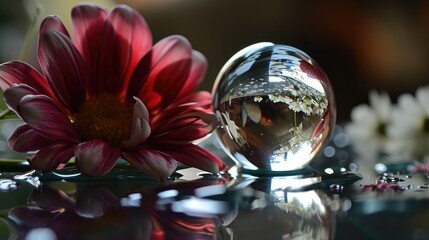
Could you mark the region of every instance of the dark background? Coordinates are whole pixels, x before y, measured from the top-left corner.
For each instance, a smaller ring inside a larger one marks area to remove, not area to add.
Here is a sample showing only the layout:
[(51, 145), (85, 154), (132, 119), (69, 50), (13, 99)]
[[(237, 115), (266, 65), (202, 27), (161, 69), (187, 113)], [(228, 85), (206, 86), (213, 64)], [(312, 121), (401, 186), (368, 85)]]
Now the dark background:
[[(266, 41), (294, 46), (302, 50), (314, 58), (325, 71), (331, 80), (336, 96), (339, 122), (348, 121), (351, 109), (358, 104), (367, 103), (368, 91), (374, 89), (388, 92), (394, 103), (398, 95), (408, 92), (414, 94), (416, 88), (427, 84), (429, 79), (429, 1), (323, 1), (269, 0), (260, 1), (242, 0), (127, 0), (109, 1), (95, 1), (109, 8), (118, 3), (125, 3), (140, 11), (152, 29), (155, 43), (168, 35), (179, 34), (188, 38), (195, 49), (203, 53), (209, 61), (209, 69), (201, 89), (210, 90), (218, 72), (223, 65), (234, 53), (247, 46), (257, 42)], [(36, 5), (41, 6), (42, 15), (58, 13), (66, 23), (70, 18), (70, 8), (76, 1), (33, 0), (21, 1), (0, 0), (0, 58), (2, 62), (18, 58), (22, 48), (23, 40)], [(28, 59), (34, 65), (38, 65), (34, 59), (35, 49), (30, 49)]]

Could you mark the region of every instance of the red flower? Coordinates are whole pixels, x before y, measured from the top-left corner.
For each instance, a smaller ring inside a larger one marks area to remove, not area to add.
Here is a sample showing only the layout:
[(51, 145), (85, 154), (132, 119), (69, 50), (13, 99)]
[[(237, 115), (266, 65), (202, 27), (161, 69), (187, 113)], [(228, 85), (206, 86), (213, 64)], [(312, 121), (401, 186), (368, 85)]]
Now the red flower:
[(144, 172), (158, 178), (167, 178), (175, 169), (178, 162), (215, 173), (224, 168), (224, 164), (214, 155), (191, 143), (211, 132), (212, 115), (210, 111), (211, 95), (207, 92), (195, 92), (202, 80), (207, 67), (207, 62), (203, 55), (192, 49), (190, 44), (183, 36), (169, 36), (153, 46), (151, 32), (144, 19), (134, 10), (126, 6), (117, 6), (110, 12), (98, 6), (85, 4), (76, 6), (72, 11), (73, 33), (71, 38), (58, 16), (46, 17), (40, 27), (38, 50), (38, 57), (42, 73), (25, 63), (18, 61), (12, 61), (0, 65), (0, 86), (4, 91), (4, 97), (7, 105), (27, 123), (17, 129), (9, 140), (9, 145), (18, 152), (38, 151), (35, 155), (27, 160), (34, 169), (47, 172), (60, 168), (74, 156), (78, 169), (84, 174), (94, 176), (104, 175), (112, 169), (117, 159), (121, 157)]
[(34, 190), (28, 198), (29, 205), (13, 207), (8, 213), (8, 221), (13, 228), (16, 239), (35, 239), (34, 237), (30, 237), (33, 230), (42, 229), (49, 232), (57, 238), (53, 238), (45, 237), (48, 239), (149, 239), (152, 228), (150, 216), (141, 208), (130, 208), (122, 207), (118, 198), (111, 192), (105, 188), (97, 186), (89, 186), (92, 187), (81, 192), (79, 187), (72, 198), (62, 191), (51, 188), (44, 185), (39, 188)]

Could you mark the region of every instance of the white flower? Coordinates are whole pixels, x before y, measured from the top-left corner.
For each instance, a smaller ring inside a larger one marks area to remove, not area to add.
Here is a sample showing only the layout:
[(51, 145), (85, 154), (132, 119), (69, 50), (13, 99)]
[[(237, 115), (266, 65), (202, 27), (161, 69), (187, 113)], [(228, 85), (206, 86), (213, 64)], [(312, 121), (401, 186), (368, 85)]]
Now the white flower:
[(395, 157), (398, 161), (426, 161), (429, 157), (429, 86), (428, 86), (417, 89), (415, 98), (409, 94), (404, 94), (399, 97), (397, 106), (392, 111), (392, 118), (391, 125), (388, 127), (387, 132), (392, 141), (389, 142), (386, 149), (390, 155)]
[(237, 144), (241, 147), (245, 146), (247, 143), (247, 136), (243, 129), (237, 126), (233, 120), (231, 120), (229, 114), (225, 113), (221, 113), (218, 111), (216, 111), (217, 117), (218, 115), (220, 122), (221, 120), (222, 127), (226, 128), (226, 132), (228, 133), (230, 139), (234, 139)]
[(391, 102), (387, 93), (378, 93), (372, 90), (369, 94), (369, 105), (363, 104), (354, 108), (351, 113), (351, 121), (345, 128), (346, 133), (349, 137), (353, 147), (359, 157), (367, 161), (373, 161), (378, 160), (379, 155), (385, 151), (385, 146), (387, 139), (385, 129), (389, 123), (391, 110)]
[(303, 109), (301, 109), (301, 104), (298, 102), (296, 101), (289, 104), (289, 109), (290, 109), (295, 112), (299, 112)]
[(263, 97), (259, 96), (255, 96), (254, 99), (254, 101), (259, 103), (260, 102), (263, 100)]

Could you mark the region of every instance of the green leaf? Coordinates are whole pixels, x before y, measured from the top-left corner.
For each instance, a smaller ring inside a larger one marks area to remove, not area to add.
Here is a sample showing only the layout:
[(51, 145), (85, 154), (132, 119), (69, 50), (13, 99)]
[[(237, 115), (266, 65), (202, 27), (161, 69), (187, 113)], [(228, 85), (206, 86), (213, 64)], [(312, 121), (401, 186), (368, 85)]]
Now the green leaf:
[(9, 109), (5, 109), (7, 110), (2, 110), (0, 113), (0, 120), (7, 119), (20, 119), (18, 115), (17, 115), (12, 111)]

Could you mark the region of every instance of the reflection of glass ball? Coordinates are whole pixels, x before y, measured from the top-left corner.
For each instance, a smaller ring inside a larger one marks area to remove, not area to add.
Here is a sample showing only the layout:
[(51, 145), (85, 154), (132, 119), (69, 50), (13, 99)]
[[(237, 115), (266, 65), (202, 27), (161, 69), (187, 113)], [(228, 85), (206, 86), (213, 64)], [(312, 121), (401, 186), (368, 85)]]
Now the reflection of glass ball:
[(333, 91), (327, 76), (323, 71), (307, 54), (293, 47), (268, 43), (258, 43), (241, 50), (230, 59), (221, 70), (216, 80), (213, 90), (213, 108), (219, 119), (221, 125), (216, 131), (218, 137), (228, 155), (245, 168), (252, 170), (259, 169), (277, 171), (297, 170), (307, 165), (320, 150), (328, 139), (335, 122), (336, 111)]

